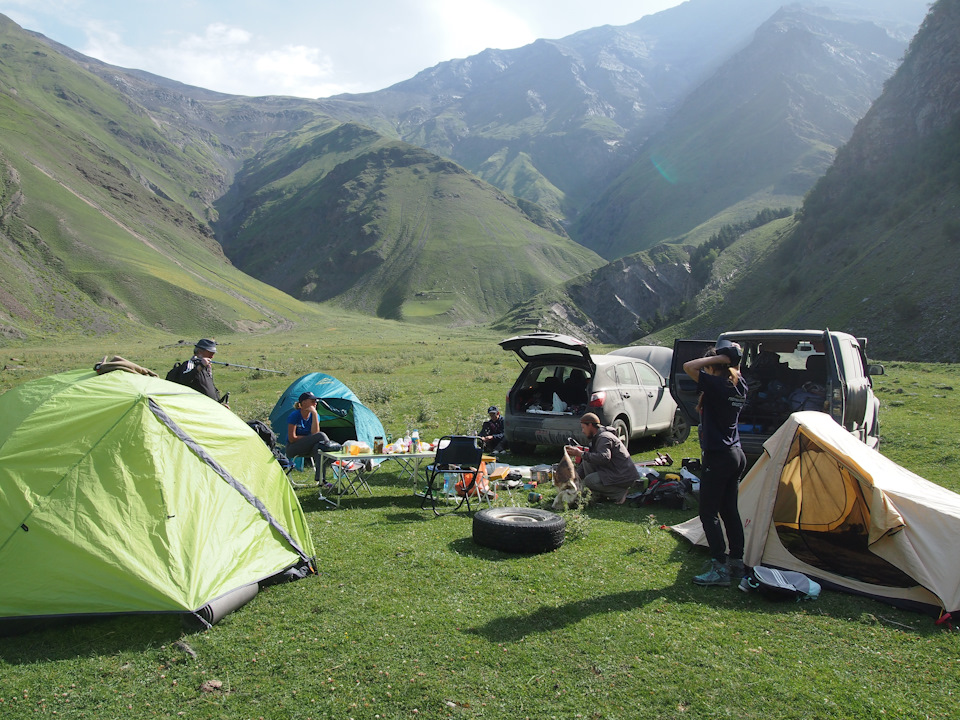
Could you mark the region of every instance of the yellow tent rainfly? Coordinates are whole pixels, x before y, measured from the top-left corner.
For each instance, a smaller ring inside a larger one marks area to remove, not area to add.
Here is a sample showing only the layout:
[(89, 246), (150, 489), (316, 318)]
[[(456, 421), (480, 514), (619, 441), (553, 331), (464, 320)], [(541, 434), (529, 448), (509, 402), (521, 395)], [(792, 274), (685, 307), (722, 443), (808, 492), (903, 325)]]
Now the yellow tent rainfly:
[[(814, 411), (795, 412), (764, 445), (764, 453), (739, 485), (739, 508), (745, 531), (745, 565), (761, 565), (804, 573), (830, 588), (871, 596), (898, 606), (951, 614), (955, 622), (960, 616), (960, 559), (955, 546), (960, 533), (960, 496), (909, 471), (859, 441), (826, 414)], [(672, 528), (696, 544), (706, 544), (699, 517)]]

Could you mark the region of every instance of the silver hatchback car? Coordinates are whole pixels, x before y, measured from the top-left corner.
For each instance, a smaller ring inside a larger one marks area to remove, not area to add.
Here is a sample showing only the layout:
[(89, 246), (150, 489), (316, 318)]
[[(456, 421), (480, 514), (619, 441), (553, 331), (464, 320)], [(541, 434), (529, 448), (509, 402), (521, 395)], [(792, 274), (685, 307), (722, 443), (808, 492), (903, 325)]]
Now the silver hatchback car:
[(672, 357), (672, 349), (659, 347), (629, 347), (606, 354), (591, 355), (585, 342), (574, 337), (553, 333), (538, 332), (505, 339), (499, 343), (504, 350), (514, 352), (525, 365), (507, 396), (504, 415), (506, 440), (515, 452), (530, 451), (535, 445), (564, 446), (572, 438), (581, 441), (579, 417), (586, 412), (596, 413), (603, 424), (614, 427), (623, 442), (650, 435), (660, 435), (666, 445), (683, 442), (689, 434), (690, 424), (670, 394), (667, 380)]

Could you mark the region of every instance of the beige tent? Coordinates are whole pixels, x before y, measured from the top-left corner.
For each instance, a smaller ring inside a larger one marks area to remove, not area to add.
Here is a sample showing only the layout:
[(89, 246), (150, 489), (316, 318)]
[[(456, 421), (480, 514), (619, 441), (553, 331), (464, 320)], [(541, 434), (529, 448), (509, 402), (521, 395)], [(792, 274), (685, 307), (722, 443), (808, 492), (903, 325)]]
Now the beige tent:
[[(741, 483), (739, 493), (739, 507), (745, 530), (745, 563), (798, 571), (822, 581), (827, 586), (863, 594), (915, 609), (939, 609), (954, 613), (960, 609), (960, 556), (956, 546), (960, 533), (960, 496), (910, 472), (859, 441), (823, 412), (797, 412), (764, 445), (764, 453)], [(698, 517), (672, 528), (696, 544), (707, 545)]]

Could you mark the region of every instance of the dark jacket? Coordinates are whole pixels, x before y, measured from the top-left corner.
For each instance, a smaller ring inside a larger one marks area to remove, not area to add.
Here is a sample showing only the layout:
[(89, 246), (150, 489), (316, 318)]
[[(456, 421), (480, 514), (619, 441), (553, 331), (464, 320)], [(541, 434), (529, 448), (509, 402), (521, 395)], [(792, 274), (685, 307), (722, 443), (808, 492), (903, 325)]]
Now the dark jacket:
[(611, 427), (601, 427), (599, 432), (592, 440), (588, 451), (584, 452), (582, 457), (584, 463), (589, 464), (593, 471), (598, 473), (603, 485), (620, 484), (634, 480), (639, 477), (639, 473), (627, 449), (617, 436), (615, 430)]
[(483, 423), (479, 434), (481, 437), (492, 436), (493, 440), (490, 442), (498, 442), (504, 439), (504, 419), (501, 414), (496, 420), (488, 420)]
[(167, 376), (167, 379), (192, 388), (218, 402), (222, 401), (218, 390), (214, 384), (212, 376), (212, 368), (206, 366), (195, 356), (189, 360), (175, 366)]

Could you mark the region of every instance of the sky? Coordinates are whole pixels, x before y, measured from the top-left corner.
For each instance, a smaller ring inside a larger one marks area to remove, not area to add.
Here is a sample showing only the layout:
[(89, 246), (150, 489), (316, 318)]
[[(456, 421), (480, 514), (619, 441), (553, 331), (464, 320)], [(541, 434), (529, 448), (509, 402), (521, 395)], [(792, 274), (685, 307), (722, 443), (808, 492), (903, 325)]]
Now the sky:
[(646, 15), (680, 4), (681, 0), (0, 0), (0, 12), (27, 30), (35, 31), (86, 55), (116, 66), (145, 70), (170, 79), (224, 93), (253, 96), (286, 95), (312, 98), (380, 90), (446, 60), (468, 57), (487, 48), (512, 49), (542, 38), (559, 38), (600, 25), (627, 25)]

